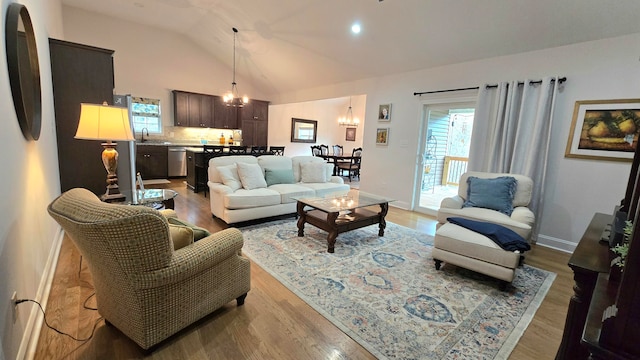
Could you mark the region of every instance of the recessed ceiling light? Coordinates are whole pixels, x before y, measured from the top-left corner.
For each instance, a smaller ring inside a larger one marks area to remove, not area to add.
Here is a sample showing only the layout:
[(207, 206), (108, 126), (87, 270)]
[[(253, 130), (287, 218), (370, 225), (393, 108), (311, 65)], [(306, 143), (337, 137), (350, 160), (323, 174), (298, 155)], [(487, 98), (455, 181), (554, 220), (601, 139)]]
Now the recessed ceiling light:
[(360, 24), (356, 23), (352, 25), (351, 29), (352, 33), (357, 34), (359, 34), (361, 30)]

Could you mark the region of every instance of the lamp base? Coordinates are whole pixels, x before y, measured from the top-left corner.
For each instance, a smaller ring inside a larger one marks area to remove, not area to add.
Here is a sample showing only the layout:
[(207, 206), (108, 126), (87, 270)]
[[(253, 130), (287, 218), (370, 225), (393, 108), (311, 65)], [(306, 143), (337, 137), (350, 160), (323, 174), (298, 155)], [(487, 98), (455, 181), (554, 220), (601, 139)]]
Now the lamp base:
[(109, 203), (121, 202), (125, 202), (127, 197), (123, 194), (119, 193), (117, 194), (104, 194), (100, 196), (101, 201)]
[(107, 177), (106, 184), (107, 182), (106, 193), (100, 197), (102, 201), (110, 203), (115, 202), (122, 202), (126, 201), (126, 196), (119, 191), (118, 181), (116, 173), (118, 154), (115, 148), (117, 144), (110, 141), (101, 144), (104, 148), (102, 155), (102, 160), (107, 172)]

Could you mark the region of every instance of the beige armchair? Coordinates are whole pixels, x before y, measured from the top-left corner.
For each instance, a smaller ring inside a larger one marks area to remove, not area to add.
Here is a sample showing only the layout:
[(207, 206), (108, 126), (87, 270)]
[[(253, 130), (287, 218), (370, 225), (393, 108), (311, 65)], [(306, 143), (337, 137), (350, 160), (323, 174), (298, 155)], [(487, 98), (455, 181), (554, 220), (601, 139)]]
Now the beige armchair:
[(95, 288), (98, 311), (105, 319), (144, 349), (148, 349), (233, 300), (242, 305), (250, 287), (250, 262), (240, 254), (244, 239), (239, 230), (231, 228), (207, 236), (196, 242), (186, 241), (184, 246), (175, 251), (167, 218), (157, 211), (143, 206), (104, 204), (89, 190), (76, 188), (65, 192), (48, 206), (49, 213), (62, 227), (77, 247), (88, 264)]
[[(437, 216), (438, 222), (437, 226), (438, 228), (447, 222), (447, 217), (458, 217), (497, 224), (507, 227), (522, 236), (525, 240), (529, 241), (531, 236), (532, 228), (535, 222), (535, 214), (527, 207), (531, 200), (533, 185), (532, 179), (526, 176), (517, 174), (479, 172), (467, 172), (462, 175), (459, 182), (458, 195), (443, 199), (440, 206)], [(513, 209), (512, 214), (506, 214), (493, 209), (473, 206), (464, 207), (465, 202), (468, 198), (469, 185), (466, 180), (470, 177), (474, 177), (482, 179), (494, 179), (503, 176), (514, 177), (518, 181), (511, 205)]]

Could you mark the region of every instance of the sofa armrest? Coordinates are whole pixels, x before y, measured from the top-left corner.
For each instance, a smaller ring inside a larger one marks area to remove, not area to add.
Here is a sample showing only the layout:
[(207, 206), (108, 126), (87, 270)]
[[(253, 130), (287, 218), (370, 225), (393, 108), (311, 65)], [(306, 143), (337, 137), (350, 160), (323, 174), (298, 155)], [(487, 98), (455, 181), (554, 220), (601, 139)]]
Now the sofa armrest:
[(340, 184), (344, 184), (344, 179), (342, 177), (338, 176), (331, 176), (331, 179), (330, 177), (329, 182), (334, 183)]
[(458, 195), (455, 195), (455, 196), (442, 199), (440, 206), (442, 208), (457, 209), (461, 209), (464, 203), (464, 199)]
[(175, 251), (168, 266), (160, 269), (143, 273), (134, 274), (130, 274), (132, 279), (139, 289), (150, 289), (180, 282), (218, 264), (231, 257), (239, 255), (244, 243), (241, 232), (235, 228), (229, 228), (210, 235), (192, 244)]
[(214, 193), (214, 192), (222, 195), (227, 194), (233, 193), (234, 191), (228, 186), (221, 183), (216, 183), (210, 181), (209, 180), (208, 185), (210, 192)]
[(511, 215), (512, 220), (532, 226), (535, 222), (535, 215), (529, 208), (521, 206), (519, 207), (515, 207)]

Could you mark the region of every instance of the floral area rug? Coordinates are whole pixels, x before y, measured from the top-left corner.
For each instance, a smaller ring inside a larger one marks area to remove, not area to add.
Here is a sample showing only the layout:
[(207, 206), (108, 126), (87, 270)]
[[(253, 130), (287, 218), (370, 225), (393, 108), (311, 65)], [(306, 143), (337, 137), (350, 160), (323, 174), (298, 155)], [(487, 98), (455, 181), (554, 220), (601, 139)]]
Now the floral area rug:
[(245, 244), (242, 252), (272, 275), (298, 296), (378, 358), (383, 359), (506, 359), (531, 320), (554, 279), (556, 274), (525, 265), (517, 269), (516, 278), (506, 292), (499, 291), (497, 280), (468, 270), (445, 264), (440, 271), (435, 270), (431, 254), (434, 237), (388, 222), (384, 237), (378, 237), (378, 226), (376, 225), (340, 234), (337, 239), (334, 254), (327, 253), (326, 232), (307, 224), (304, 237), (298, 237), (296, 222), (292, 220), (284, 220), (242, 228)]

